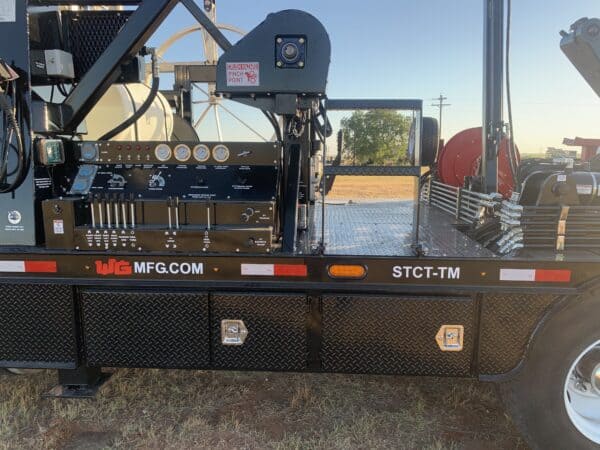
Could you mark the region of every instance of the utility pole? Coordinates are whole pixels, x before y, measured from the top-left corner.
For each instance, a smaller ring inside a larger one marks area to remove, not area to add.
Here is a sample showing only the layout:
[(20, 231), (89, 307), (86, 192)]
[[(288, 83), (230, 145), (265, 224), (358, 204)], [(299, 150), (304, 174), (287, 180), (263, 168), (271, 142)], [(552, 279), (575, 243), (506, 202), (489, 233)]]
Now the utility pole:
[(442, 94), (439, 94), (441, 95), (437, 98), (431, 99), (436, 101), (438, 102), (430, 105), (439, 109), (439, 128), (440, 138), (442, 135), (442, 128), (443, 112), (443, 108), (450, 106), (452, 105), (444, 102), (449, 99)]

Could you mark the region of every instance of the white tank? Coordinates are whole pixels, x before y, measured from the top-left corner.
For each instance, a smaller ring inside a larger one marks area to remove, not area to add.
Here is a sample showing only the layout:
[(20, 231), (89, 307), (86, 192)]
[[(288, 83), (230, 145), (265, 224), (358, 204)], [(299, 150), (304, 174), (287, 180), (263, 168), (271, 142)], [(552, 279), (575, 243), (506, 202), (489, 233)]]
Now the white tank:
[[(104, 95), (85, 119), (87, 134), (83, 139), (88, 140), (98, 140), (101, 136), (115, 128), (128, 119), (138, 110), (148, 97), (151, 88), (143, 84), (114, 84)], [(167, 100), (162, 94), (158, 93), (151, 107), (136, 123), (112, 139), (118, 141), (170, 141), (173, 130), (173, 113)]]

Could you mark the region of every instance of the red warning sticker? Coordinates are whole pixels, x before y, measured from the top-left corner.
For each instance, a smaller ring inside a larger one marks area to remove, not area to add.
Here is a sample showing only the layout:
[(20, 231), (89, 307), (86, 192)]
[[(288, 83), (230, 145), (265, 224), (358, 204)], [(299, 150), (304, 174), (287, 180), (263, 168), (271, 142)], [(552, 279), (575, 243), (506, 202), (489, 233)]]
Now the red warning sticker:
[(257, 62), (243, 62), (238, 63), (226, 63), (227, 86), (234, 87), (245, 87), (260, 86), (260, 64)]

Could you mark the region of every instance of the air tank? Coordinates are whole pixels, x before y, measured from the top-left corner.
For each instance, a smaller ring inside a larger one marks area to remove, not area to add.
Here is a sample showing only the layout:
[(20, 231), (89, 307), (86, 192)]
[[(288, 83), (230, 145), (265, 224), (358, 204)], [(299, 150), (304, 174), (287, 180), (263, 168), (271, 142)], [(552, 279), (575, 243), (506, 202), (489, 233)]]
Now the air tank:
[[(115, 128), (132, 116), (138, 110), (148, 97), (150, 93), (150, 88), (143, 84), (113, 84), (106, 93), (95, 106), (85, 119), (87, 134), (84, 139), (89, 140), (98, 140), (101, 136)], [(121, 141), (170, 141), (173, 131), (173, 113), (167, 100), (162, 94), (158, 93), (152, 105), (146, 113), (133, 125), (113, 138), (112, 140)]]

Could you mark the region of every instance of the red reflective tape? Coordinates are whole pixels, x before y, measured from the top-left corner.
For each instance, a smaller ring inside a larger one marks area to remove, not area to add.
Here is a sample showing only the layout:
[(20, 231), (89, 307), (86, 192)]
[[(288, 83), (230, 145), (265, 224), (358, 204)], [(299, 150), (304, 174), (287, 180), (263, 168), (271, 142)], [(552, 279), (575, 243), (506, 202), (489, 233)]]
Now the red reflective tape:
[(25, 273), (58, 273), (56, 261), (25, 261)]
[(567, 283), (571, 281), (572, 270), (546, 270), (536, 269), (535, 280), (537, 282), (546, 282)]
[(305, 265), (296, 265), (274, 264), (274, 275), (277, 276), (301, 277), (305, 277), (308, 275), (307, 266)]

